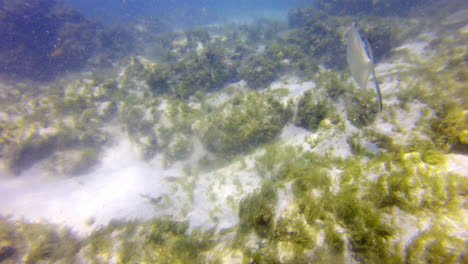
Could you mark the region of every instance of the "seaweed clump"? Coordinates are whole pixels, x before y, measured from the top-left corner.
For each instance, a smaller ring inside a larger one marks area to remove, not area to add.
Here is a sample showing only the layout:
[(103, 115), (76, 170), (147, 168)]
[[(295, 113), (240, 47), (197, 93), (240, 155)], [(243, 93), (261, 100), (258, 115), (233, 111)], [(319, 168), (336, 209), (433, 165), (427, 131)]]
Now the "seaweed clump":
[(253, 230), (261, 237), (267, 237), (273, 233), (275, 221), (275, 207), (277, 200), (277, 195), (274, 186), (271, 184), (264, 184), (261, 189), (252, 193), (241, 201), (239, 210), (240, 226), (240, 232), (244, 233)]
[(255, 89), (262, 88), (267, 86), (282, 74), (288, 72), (293, 72), (302, 73), (308, 70), (315, 72), (318, 68), (313, 60), (308, 61), (308, 57), (299, 46), (292, 44), (278, 42), (271, 45), (263, 52), (247, 57), (246, 61), (239, 69), (240, 77), (247, 81), (250, 87)]
[(267, 93), (254, 92), (250, 92), (242, 96), (233, 99), (206, 117), (206, 119), (197, 125), (202, 142), (211, 151), (230, 155), (250, 150), (253, 147), (272, 140), (281, 130), (289, 118), (291, 114), (290, 110), (282, 103), (272, 95)]
[[(305, 55), (306, 53), (316, 61), (325, 65), (326, 67), (334, 69), (343, 69), (346, 67), (345, 48), (341, 33), (339, 30), (340, 27), (346, 25), (347, 21), (336, 19), (319, 12), (318, 16), (316, 16), (314, 9), (307, 9), (300, 11), (289, 12), (289, 19), (290, 23), (294, 23), (290, 26), (300, 26), (282, 39), (282, 42), (289, 45), (296, 45), (300, 47)], [(318, 17), (315, 19), (311, 19), (311, 17)]]
[(332, 100), (336, 100), (340, 99), (340, 97), (344, 95), (346, 91), (351, 90), (351, 85), (344, 81), (344, 76), (332, 71), (326, 71), (320, 73), (317, 78), (317, 87), (324, 89), (327, 96), (329, 98)]
[(310, 130), (314, 130), (318, 128), (321, 121), (330, 116), (333, 110), (332, 106), (328, 100), (322, 100), (314, 103), (313, 95), (310, 90), (303, 94), (299, 101), (298, 107), (298, 111), (295, 123), (299, 126)]
[[(5, 121), (0, 124), (0, 130), (4, 132), (2, 155), (5, 159), (7, 167), (14, 173), (18, 174), (39, 162), (56, 172), (74, 175), (84, 172), (98, 162), (100, 147), (108, 141), (110, 135), (102, 129), (101, 123), (113, 117), (116, 107), (112, 97), (115, 91), (115, 82), (96, 83), (89, 81), (78, 80), (63, 86), (58, 83), (43, 87), (41, 91), (42, 96), (38, 97), (36, 91), (23, 91), (21, 98), (14, 102), (5, 105), (4, 113), (8, 113), (9, 119), (18, 121)], [(20, 111), (15, 110), (20, 102), (24, 110)]]
[(169, 93), (180, 99), (185, 99), (199, 91), (211, 91), (217, 88), (221, 88), (225, 83), (236, 79), (237, 73), (237, 68), (238, 64), (235, 60), (231, 60), (229, 51), (220, 45), (216, 44), (209, 44), (207, 47), (201, 46), (195, 51), (191, 52), (182, 59), (168, 64), (161, 67), (157, 67), (147, 75), (146, 82), (151, 90), (159, 94)]
[(97, 230), (88, 238), (84, 241), (80, 251), (80, 255), (93, 263), (105, 263), (109, 262), (113, 259), (117, 259), (119, 263), (127, 264), (144, 262), (153, 263), (206, 263), (206, 252), (213, 248), (214, 244), (213, 233), (209, 231), (203, 232), (197, 229), (192, 230), (189, 235), (189, 226), (187, 222), (181, 222), (172, 220), (168, 218), (159, 218), (144, 222), (125, 222), (113, 221), (107, 227)]
[(56, 226), (45, 224), (30, 223), (18, 221), (14, 221), (8, 218), (0, 217), (0, 263), (16, 263), (20, 262), (30, 264), (42, 262), (56, 262), (61, 261), (70, 263), (76, 260), (76, 255), (79, 250), (81, 245), (79, 239), (70, 231), (65, 229), (61, 230)]
[(376, 119), (378, 112), (378, 108), (373, 91), (363, 91), (358, 93), (355, 91), (350, 94), (346, 98), (346, 111), (348, 119), (351, 123), (357, 127), (361, 128), (369, 125)]
[(441, 111), (437, 113), (437, 117), (433, 118), (431, 123), (431, 127), (434, 132), (435, 136), (434, 136), (436, 144), (446, 151), (451, 151), (453, 150), (468, 153), (468, 115), (466, 110), (458, 103), (454, 101), (445, 103)]

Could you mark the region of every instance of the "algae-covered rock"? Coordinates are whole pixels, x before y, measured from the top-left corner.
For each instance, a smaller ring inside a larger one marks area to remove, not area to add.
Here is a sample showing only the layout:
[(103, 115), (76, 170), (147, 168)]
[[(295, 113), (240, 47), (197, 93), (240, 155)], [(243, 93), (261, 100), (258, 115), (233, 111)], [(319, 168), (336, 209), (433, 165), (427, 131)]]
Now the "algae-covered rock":
[(344, 96), (344, 95), (347, 90), (351, 90), (352, 85), (344, 81), (345, 77), (344, 75), (340, 75), (336, 72), (330, 71), (326, 71), (320, 73), (317, 77), (316, 84), (319, 89), (324, 89), (327, 97), (333, 100), (337, 100)]
[(215, 245), (215, 237), (213, 232), (194, 229), (189, 233), (189, 226), (187, 222), (182, 222), (164, 218), (153, 219), (146, 222), (128, 221), (129, 222), (112, 221), (106, 226), (98, 229), (88, 236), (79, 238), (68, 229), (45, 223), (30, 223), (22, 221), (16, 221), (0, 216), (0, 262), (5, 264), (24, 263), (32, 264), (37, 263), (112, 263), (116, 261), (122, 263), (207, 263), (207, 253), (211, 253), (212, 257), (219, 257), (216, 252), (210, 252)]
[(240, 69), (240, 76), (248, 83), (251, 88), (263, 88), (280, 76), (278, 75), (279, 69), (279, 62), (267, 56), (263, 55), (254, 55), (247, 58), (245, 63)]
[(466, 106), (465, 108), (455, 101), (444, 103), (442, 111), (438, 112), (436, 117), (431, 120), (431, 127), (434, 132), (435, 141), (440, 147), (446, 151), (450, 151), (454, 150), (457, 151), (468, 152), (468, 112)]
[[(100, 132), (93, 130), (85, 131), (87, 132), (75, 131), (64, 128), (63, 130), (48, 134), (39, 134), (40, 130), (29, 136), (18, 140), (6, 146), (4, 153), (6, 165), (13, 173), (19, 174), (24, 170), (29, 168), (40, 161), (52, 158), (47, 166), (56, 165), (48, 168), (53, 171), (60, 171), (69, 174), (78, 174), (87, 170), (89, 166), (93, 165), (97, 163), (97, 155), (99, 148), (107, 141), (107, 136)], [(57, 154), (61, 151), (66, 151), (70, 153), (61, 156), (57, 159)]]
[(320, 63), (323, 63), (326, 67), (336, 69), (343, 69), (346, 67), (345, 48), (343, 37), (342, 27), (346, 25), (347, 27), (347, 21), (343, 20), (334, 20), (330, 19), (326, 21), (316, 21), (312, 24), (308, 24), (293, 31), (288, 34), (285, 39), (286, 43), (297, 45), (303, 50), (305, 54), (308, 54)]
[(187, 55), (177, 61), (155, 67), (149, 73), (145, 78), (147, 84), (156, 95), (169, 94), (181, 99), (185, 99), (199, 91), (210, 91), (217, 88), (221, 88), (226, 82), (236, 79), (237, 73), (237, 67), (239, 62), (231, 59), (231, 54), (229, 50), (218, 44), (210, 44), (205, 47), (200, 43), (196, 50), (192, 49)]
[(198, 132), (204, 145), (211, 151), (219, 153), (230, 154), (234, 154), (249, 150), (253, 147), (272, 140), (281, 130), (286, 123), (290, 115), (290, 111), (277, 99), (273, 95), (266, 93), (254, 92), (250, 92), (243, 96), (237, 97), (229, 101), (207, 116), (201, 123), (197, 125)]
[(98, 54), (103, 59), (115, 58), (123, 52), (128, 52), (131, 48), (131, 37), (123, 28), (111, 29), (88, 19), (77, 11), (66, 7), (56, 0), (11, 0), (1, 2), (0, 9), (0, 34), (4, 40), (0, 48), (0, 73), (4, 77), (10, 78), (14, 77), (23, 79), (40, 80), (52, 80), (65, 72), (83, 67), (89, 62), (90, 58)]
[(293, 43), (288, 43), (284, 41), (279, 41), (271, 45), (263, 52), (249, 56), (239, 69), (240, 77), (245, 80), (252, 89), (257, 89), (267, 87), (272, 82), (278, 78), (283, 74), (290, 73), (295, 73), (302, 76), (307, 75), (312, 76), (318, 69), (316, 61), (305, 53), (301, 47)]
[[(109, 138), (109, 134), (103, 130), (104, 123), (113, 119), (117, 107), (115, 100), (117, 89), (115, 81), (97, 80), (82, 78), (78, 78), (72, 81), (56, 81), (36, 89), (30, 89), (22, 91), (22, 96), (17, 100), (12, 100), (6, 104), (2, 112), (6, 115), (0, 126), (2, 133), (2, 157), (6, 167), (16, 174), (20, 174), (24, 170), (29, 168), (40, 162), (49, 170), (57, 172), (61, 171), (67, 174), (75, 174), (83, 170), (86, 165), (96, 164), (98, 155), (91, 153), (98, 153), (100, 149)], [(87, 154), (76, 154), (82, 151)], [(87, 149), (96, 151), (83, 151)], [(53, 164), (58, 165), (55, 169)]]
[(317, 101), (315, 100), (311, 91), (307, 91), (300, 99), (298, 105), (298, 110), (296, 119), (295, 123), (299, 126), (303, 127), (307, 129), (313, 130), (317, 129), (321, 121), (328, 117), (332, 114), (333, 107), (328, 100), (323, 100)]
[(166, 66), (162, 66), (162, 65), (153, 68), (146, 78), (146, 82), (148, 86), (149, 86), (151, 90), (156, 96), (164, 94), (170, 92), (170, 87), (168, 81), (168, 76), (170, 69)]
[(57, 263), (55, 262), (71, 263), (76, 260), (76, 254), (80, 247), (80, 241), (70, 230), (64, 229), (54, 225), (39, 223), (31, 223), (20, 221), (15, 221), (11, 219), (0, 216), (0, 262), (7, 264), (20, 263), (18, 262), (31, 264), (36, 263)]
[(226, 82), (235, 78), (237, 63), (230, 63), (226, 48), (216, 45), (201, 48), (199, 52), (182, 61), (177, 62), (171, 65), (171, 71), (168, 73), (169, 77), (169, 84), (171, 88), (171, 92), (178, 98), (187, 98), (198, 91), (209, 91), (217, 88), (221, 88)]
[(378, 112), (378, 108), (377, 101), (375, 97), (374, 91), (369, 90), (367, 91), (361, 91), (359, 92), (355, 91), (346, 97), (346, 109), (347, 117), (350, 122), (357, 127), (361, 128), (366, 126), (372, 123), (376, 119)]

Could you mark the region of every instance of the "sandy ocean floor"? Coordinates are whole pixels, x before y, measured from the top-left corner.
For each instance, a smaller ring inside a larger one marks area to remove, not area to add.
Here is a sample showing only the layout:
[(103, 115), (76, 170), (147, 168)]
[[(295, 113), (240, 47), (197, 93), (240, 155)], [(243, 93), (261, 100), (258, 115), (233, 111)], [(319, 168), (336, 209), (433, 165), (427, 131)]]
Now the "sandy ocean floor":
[[(145, 219), (166, 214), (174, 216), (178, 219), (188, 219), (193, 226), (209, 228), (215, 225), (209, 212), (218, 207), (215, 214), (219, 229), (237, 225), (237, 207), (229, 205), (226, 198), (232, 195), (238, 199), (255, 189), (261, 178), (249, 168), (239, 169), (235, 163), (212, 173), (199, 175), (192, 187), (194, 196), (190, 202), (187, 193), (171, 190), (171, 184), (167, 179), (177, 178), (177, 175), (183, 174), (180, 164), (166, 170), (160, 163), (149, 164), (141, 160), (135, 148), (124, 135), (120, 135), (117, 143), (105, 151), (102, 162), (99, 167), (89, 174), (65, 180), (59, 175), (50, 175), (38, 168), (33, 168), (26, 171), (19, 177), (10, 176), (4, 170), (0, 183), (0, 214), (23, 218), (29, 221), (45, 221), (66, 226), (82, 234), (87, 234), (99, 226), (105, 225), (112, 219), (130, 220), (135, 219)], [(346, 138), (358, 129), (352, 128), (345, 134), (330, 138), (313, 149), (316, 153), (324, 153), (334, 145), (334, 155), (345, 157), (352, 155), (351, 151), (346, 143)], [(284, 76), (282, 81), (277, 81), (270, 86), (273, 91), (277, 87), (288, 88), (291, 94), (283, 100), (299, 98), (305, 91), (315, 87), (314, 82), (300, 82), (293, 76)], [(309, 131), (292, 125), (286, 125), (277, 141), (292, 145), (303, 145), (307, 148), (306, 137), (315, 137)], [(400, 117), (397, 122), (403, 129), (410, 130), (419, 119), (422, 112), (416, 110), (422, 108), (422, 104), (412, 103), (410, 111), (397, 113)], [(449, 154), (448, 170), (468, 176), (468, 156), (461, 154)], [(399, 103), (393, 98), (398, 82), (389, 77), (381, 79), (380, 86), (387, 105)], [(400, 46), (397, 50), (406, 49), (418, 56), (424, 56), (426, 41), (417, 40)], [(382, 76), (387, 75), (400, 65), (405, 65), (405, 62), (383, 62), (376, 67), (377, 75)], [(371, 127), (383, 133), (392, 133), (392, 125), (379, 117)], [(156, 210), (149, 202), (148, 197), (156, 198), (167, 197), (166, 205)], [(236, 174), (236, 183), (222, 179), (217, 175)], [(208, 199), (209, 193), (214, 193), (217, 199)], [(215, 97), (224, 97), (222, 90)], [(241, 87), (242, 83), (234, 85)], [(343, 105), (337, 107), (344, 109)]]

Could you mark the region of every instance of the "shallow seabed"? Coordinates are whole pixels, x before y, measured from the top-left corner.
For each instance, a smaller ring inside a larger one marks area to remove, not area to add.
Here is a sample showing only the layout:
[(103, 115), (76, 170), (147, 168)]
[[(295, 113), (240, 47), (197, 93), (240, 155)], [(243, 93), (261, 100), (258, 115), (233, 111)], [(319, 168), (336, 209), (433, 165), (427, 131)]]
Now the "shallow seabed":
[[(170, 35), (169, 63), (158, 56), (130, 56), (116, 63), (113, 70), (102, 72), (81, 72), (49, 83), (17, 82), (1, 83), (0, 139), (3, 165), (0, 171), (0, 263), (466, 263), (468, 244), (468, 114), (467, 21), (442, 12), (434, 21), (404, 20), (386, 33), (399, 40), (379, 59), (376, 68), (384, 104), (383, 112), (379, 113), (375, 94), (370, 80), (368, 90), (359, 90), (345, 68), (329, 67), (335, 59), (321, 54), (319, 44), (309, 50), (316, 62), (308, 64), (301, 60), (301, 45), (287, 26), (271, 23), (277, 32), (269, 39), (264, 31), (272, 30), (265, 22), (253, 31), (264, 33), (257, 39), (231, 25)], [(320, 31), (341, 37), (352, 18), (341, 21), (331, 15), (329, 23), (338, 27), (336, 32), (326, 28)], [(313, 32), (306, 23), (294, 31)], [(250, 54), (241, 62), (234, 60), (243, 52)], [(230, 78), (238, 73), (240, 78)]]

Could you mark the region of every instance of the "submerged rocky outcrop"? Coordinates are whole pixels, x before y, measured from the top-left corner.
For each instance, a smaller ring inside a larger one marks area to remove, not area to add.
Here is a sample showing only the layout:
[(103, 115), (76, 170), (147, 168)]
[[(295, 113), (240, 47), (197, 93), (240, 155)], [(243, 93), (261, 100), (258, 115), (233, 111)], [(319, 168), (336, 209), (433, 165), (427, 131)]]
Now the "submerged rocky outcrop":
[(76, 11), (65, 7), (59, 0), (1, 0), (0, 5), (0, 73), (3, 78), (15, 78), (35, 80), (52, 80), (56, 77), (69, 71), (79, 69), (88, 63), (89, 59), (94, 56), (98, 56), (102, 60), (106, 58), (115, 57), (130, 50), (132, 43), (128, 33), (121, 28), (110, 28), (88, 19)]

